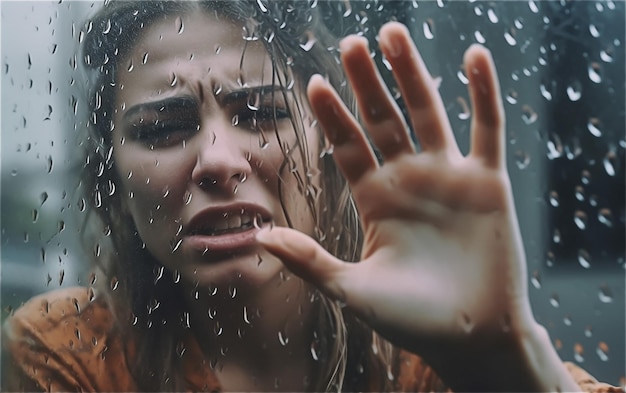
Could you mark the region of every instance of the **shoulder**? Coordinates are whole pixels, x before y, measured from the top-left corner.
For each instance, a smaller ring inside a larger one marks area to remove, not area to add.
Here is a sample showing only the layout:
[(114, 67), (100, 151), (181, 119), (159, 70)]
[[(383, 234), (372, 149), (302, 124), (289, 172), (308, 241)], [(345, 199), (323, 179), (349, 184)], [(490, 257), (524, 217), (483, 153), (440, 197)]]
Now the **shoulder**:
[(101, 386), (102, 377), (117, 375), (122, 381), (128, 381), (129, 377), (124, 378), (121, 374), (125, 374), (127, 369), (121, 337), (115, 332), (114, 317), (105, 301), (97, 298), (90, 288), (68, 288), (47, 293), (34, 297), (16, 311), (3, 325), (3, 349), (13, 369), (24, 378), (46, 390), (73, 390), (79, 387), (83, 390), (114, 390), (112, 386)]

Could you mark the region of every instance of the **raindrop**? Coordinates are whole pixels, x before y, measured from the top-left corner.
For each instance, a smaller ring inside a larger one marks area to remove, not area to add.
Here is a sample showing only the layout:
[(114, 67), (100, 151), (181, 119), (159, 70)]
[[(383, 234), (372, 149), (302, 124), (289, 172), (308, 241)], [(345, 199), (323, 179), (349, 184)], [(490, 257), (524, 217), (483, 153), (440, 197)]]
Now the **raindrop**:
[(613, 225), (613, 219), (612, 214), (610, 209), (606, 208), (600, 208), (598, 212), (598, 221), (608, 227), (612, 227)]
[(111, 278), (110, 285), (111, 290), (113, 291), (117, 290), (117, 289), (119, 285), (119, 280), (115, 276)]
[(612, 292), (608, 286), (604, 285), (602, 285), (599, 290), (598, 296), (600, 301), (603, 303), (612, 303), (614, 297)]
[(597, 348), (596, 349), (596, 353), (600, 359), (601, 361), (606, 362), (609, 360), (608, 355), (609, 354), (607, 354), (609, 350), (608, 345), (604, 342), (600, 342)]
[(131, 59), (128, 64), (127, 69), (128, 72), (132, 72), (134, 68), (134, 64), (132, 58)]
[(589, 65), (588, 70), (588, 75), (590, 80), (595, 83), (599, 83), (602, 81), (601, 72), (601, 68), (600, 64), (596, 62), (593, 62)]
[(517, 104), (518, 100), (518, 94), (515, 90), (509, 89), (506, 94), (506, 101), (510, 104), (514, 105)]
[(589, 254), (586, 250), (582, 249), (578, 250), (578, 254), (577, 258), (579, 263), (583, 268), (588, 269), (592, 266), (590, 262), (591, 258)]
[(587, 215), (584, 211), (578, 210), (576, 210), (574, 214), (574, 221), (577, 227), (581, 230), (585, 230), (587, 225)]
[(234, 299), (236, 297), (237, 293), (237, 288), (234, 286), (230, 285), (228, 289), (229, 295)]
[(184, 31), (184, 24), (181, 16), (179, 16), (175, 19), (175, 23), (178, 34), (182, 34)]
[(560, 137), (555, 133), (551, 133), (548, 141), (546, 145), (548, 150), (547, 157), (551, 160), (559, 158), (563, 155), (563, 146)]
[(491, 8), (489, 8), (487, 12), (488, 20), (489, 18), (490, 22), (495, 24), (499, 22), (499, 19), (497, 15), (493, 9)]
[(313, 360), (318, 361), (319, 359), (318, 351), (319, 352), (318, 348), (318, 344), (316, 339), (314, 339), (311, 343), (310, 350)]
[(540, 87), (540, 91), (542, 95), (547, 101), (551, 101), (552, 99), (552, 93), (548, 90), (544, 84), (541, 84)]
[(589, 338), (592, 337), (593, 331), (591, 326), (587, 326), (584, 331), (584, 335)]
[(616, 168), (618, 167), (619, 163), (616, 155), (614, 151), (609, 151), (606, 155), (603, 160), (603, 165), (606, 172), (609, 176), (615, 176), (616, 172)]
[(522, 119), (524, 123), (528, 125), (533, 123), (537, 120), (538, 116), (534, 109), (528, 105), (524, 105), (521, 110), (522, 110)]
[(587, 170), (583, 170), (581, 173), (581, 181), (583, 184), (588, 185), (590, 184), (591, 176), (590, 172)]
[(577, 342), (574, 346), (574, 357), (576, 361), (580, 363), (584, 361), (583, 355), (584, 351), (584, 349), (582, 345), (578, 343)]
[(583, 187), (579, 185), (578, 184), (575, 188), (575, 196), (578, 201), (583, 202), (585, 199), (585, 191)]
[(174, 87), (177, 83), (177, 77), (176, 73), (171, 72), (173, 73), (170, 76), (170, 78), (169, 83), (171, 87)]
[(571, 326), (572, 324), (572, 320), (570, 315), (565, 315), (563, 321), (566, 326)]
[(160, 265), (162, 266), (155, 266), (153, 270), (154, 280), (154, 284), (155, 284), (162, 278), (164, 270), (164, 266)]
[(589, 31), (592, 37), (597, 38), (600, 36), (600, 33), (596, 26), (594, 24), (590, 24), (589, 27)]
[(315, 37), (311, 34), (309, 33), (302, 37), (306, 39), (305, 40), (299, 44), (300, 48), (304, 50), (306, 52), (310, 51), (313, 47), (315, 45), (316, 41)]
[(582, 95), (582, 87), (579, 81), (574, 81), (572, 84), (567, 87), (566, 91), (568, 96), (570, 100), (575, 102), (576, 101), (580, 100), (580, 99)]
[(555, 262), (555, 256), (553, 252), (549, 251), (548, 251), (546, 255), (546, 266), (549, 267), (553, 267)]
[(184, 197), (183, 200), (185, 204), (186, 205), (187, 205), (191, 202), (193, 194), (189, 191), (185, 191)]
[(430, 18), (428, 18), (423, 24), (423, 33), (425, 38), (430, 40), (434, 38), (434, 21)]
[(173, 253), (177, 251), (181, 245), (183, 241), (183, 239), (179, 239), (176, 241), (171, 241), (170, 243), (170, 247), (171, 253)]
[(474, 33), (474, 36), (477, 42), (481, 44), (484, 44), (486, 41), (485, 37), (484, 37), (480, 31), (476, 30)]
[(552, 190), (549, 195), (549, 199), (550, 205), (554, 207), (558, 207), (559, 205), (559, 196), (557, 192), (557, 191)]
[(284, 333), (280, 330), (279, 329), (278, 335), (279, 341), (282, 346), (286, 346), (289, 342), (289, 340), (285, 333)]
[(465, 85), (469, 84), (469, 80), (462, 69), (461, 71), (461, 69), (457, 71), (457, 78)]
[(507, 43), (511, 46), (515, 46), (517, 43), (517, 41), (514, 35), (515, 35), (515, 31), (513, 30), (509, 31), (506, 31), (504, 35), (504, 37)]
[(530, 162), (530, 157), (528, 153), (524, 151), (519, 150), (515, 152), (515, 161), (517, 166), (520, 170), (524, 170), (525, 169), (529, 166)]
[(50, 173), (52, 172), (53, 166), (53, 160), (51, 156), (48, 156), (47, 159), (47, 172)]
[(608, 63), (613, 62), (614, 57), (612, 48), (608, 48), (608, 49), (603, 50), (600, 52), (600, 56), (601, 60)]
[(35, 223), (38, 221), (39, 213), (40, 212), (36, 209), (33, 209), (32, 214), (32, 222)]
[(59, 273), (59, 279), (58, 281), (60, 287), (63, 283), (65, 274), (64, 269), (61, 269)]
[(602, 136), (602, 132), (600, 128), (600, 122), (598, 118), (592, 117), (594, 118), (590, 118), (587, 124), (587, 128), (592, 135), (596, 137), (598, 137)]
[(542, 285), (541, 283), (541, 279), (538, 271), (534, 271), (531, 278), (531, 284), (537, 289), (541, 289)]
[(556, 294), (552, 294), (552, 295), (549, 301), (552, 306), (556, 308), (558, 308), (560, 305), (559, 296)]
[(231, 125), (234, 126), (238, 126), (239, 122), (239, 117), (237, 114), (233, 116), (231, 120)]
[(458, 98), (457, 96), (457, 102), (459, 103), (460, 109), (458, 116), (459, 120), (466, 120), (470, 118), (471, 114), (470, 108), (467, 102), (464, 98), (459, 96)]
[(251, 324), (248, 313), (247, 308), (245, 305), (243, 308), (243, 319), (245, 323), (249, 325)]
[(561, 241), (561, 235), (559, 230), (557, 229), (555, 229), (553, 235), (553, 241), (555, 244), (559, 244)]

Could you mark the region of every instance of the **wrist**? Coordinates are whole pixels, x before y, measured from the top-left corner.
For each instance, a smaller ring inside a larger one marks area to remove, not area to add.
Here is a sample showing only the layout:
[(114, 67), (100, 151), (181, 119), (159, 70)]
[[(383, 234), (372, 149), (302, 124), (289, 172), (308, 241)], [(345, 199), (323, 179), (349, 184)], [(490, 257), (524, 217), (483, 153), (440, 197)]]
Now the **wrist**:
[(552, 345), (547, 331), (534, 321), (525, 327), (497, 334), (487, 333), (473, 335), (470, 345), (459, 345), (454, 352), (453, 359), (442, 360), (440, 364), (433, 366), (445, 383), (454, 391), (542, 391), (576, 391), (580, 389), (568, 372)]

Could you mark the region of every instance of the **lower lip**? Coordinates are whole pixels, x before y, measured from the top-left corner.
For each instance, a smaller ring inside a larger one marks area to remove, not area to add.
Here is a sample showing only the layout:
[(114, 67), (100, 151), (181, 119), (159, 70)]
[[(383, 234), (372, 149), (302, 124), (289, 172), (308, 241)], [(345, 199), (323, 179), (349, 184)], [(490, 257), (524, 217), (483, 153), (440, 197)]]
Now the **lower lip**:
[(254, 247), (258, 244), (256, 240), (256, 235), (260, 229), (256, 227), (240, 232), (217, 235), (188, 235), (183, 238), (183, 245), (186, 245), (204, 254), (219, 253), (230, 253), (240, 251)]

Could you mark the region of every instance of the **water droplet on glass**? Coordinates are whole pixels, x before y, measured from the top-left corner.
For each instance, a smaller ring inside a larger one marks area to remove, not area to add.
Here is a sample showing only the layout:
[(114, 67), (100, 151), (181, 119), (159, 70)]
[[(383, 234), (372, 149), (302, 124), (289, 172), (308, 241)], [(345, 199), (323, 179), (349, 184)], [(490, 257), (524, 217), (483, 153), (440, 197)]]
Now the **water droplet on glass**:
[(187, 205), (191, 202), (193, 194), (191, 192), (187, 191), (186, 190), (183, 199), (184, 202), (186, 206)]
[(485, 37), (483, 35), (480, 31), (476, 30), (474, 33), (474, 36), (477, 42), (481, 44), (484, 44), (486, 41)]
[(134, 68), (134, 64), (132, 59), (131, 59), (128, 64), (127, 66), (127, 70), (128, 72), (132, 72)]
[(53, 160), (51, 156), (48, 156), (47, 159), (47, 172), (50, 173), (52, 172), (53, 168)]
[(533, 123), (537, 120), (538, 116), (534, 109), (528, 105), (524, 105), (521, 110), (522, 110), (522, 119), (524, 123), (528, 125)]
[(574, 221), (576, 225), (580, 230), (584, 230), (586, 229), (587, 221), (587, 215), (584, 211), (578, 210), (574, 212)]
[(600, 128), (600, 122), (598, 118), (590, 118), (587, 124), (587, 128), (588, 130), (593, 136), (598, 137), (602, 136), (602, 132)]
[(237, 287), (235, 286), (230, 285), (228, 289), (228, 290), (230, 297), (234, 299), (236, 297), (237, 293)]
[(601, 60), (607, 63), (613, 62), (614, 57), (612, 48), (608, 48), (608, 49), (603, 50), (600, 52), (600, 56)]
[(110, 287), (112, 291), (118, 290), (117, 289), (119, 285), (119, 281), (116, 277), (112, 277), (110, 283)]
[(572, 320), (570, 315), (565, 315), (563, 319), (564, 324), (567, 326), (571, 326), (572, 324)]
[(590, 184), (591, 176), (590, 172), (587, 170), (583, 170), (581, 173), (581, 181), (584, 185), (588, 185)]
[(577, 185), (575, 188), (575, 197), (578, 201), (583, 202), (585, 199), (585, 192), (584, 188), (580, 185)]
[(425, 38), (430, 40), (434, 38), (434, 21), (430, 18), (428, 18), (423, 24), (423, 33)]
[(590, 24), (589, 27), (589, 31), (592, 37), (597, 38), (600, 36), (600, 33), (596, 26), (594, 24)]
[(600, 342), (597, 347), (596, 350), (596, 354), (597, 354), (601, 361), (606, 362), (609, 360), (608, 353), (609, 349), (608, 345), (604, 342)]
[(552, 294), (552, 295), (549, 301), (552, 306), (556, 308), (558, 308), (560, 305), (559, 296), (556, 294)]
[(183, 239), (179, 239), (170, 242), (170, 247), (171, 253), (173, 253), (177, 251), (181, 245), (183, 241)]
[(251, 323), (249, 318), (248, 311), (246, 306), (244, 306), (243, 309), (243, 319), (246, 324), (250, 325)]
[(598, 221), (603, 224), (609, 228), (613, 226), (613, 219), (612, 214), (610, 209), (606, 208), (600, 208), (598, 212)]
[(306, 52), (310, 51), (312, 49), (316, 42), (316, 38), (310, 33), (308, 33), (303, 36), (301, 41), (299, 45), (301, 49), (302, 49)]
[(61, 269), (59, 273), (59, 279), (58, 281), (60, 287), (63, 283), (65, 274), (64, 269)]
[(570, 100), (575, 102), (576, 101), (580, 100), (580, 99), (582, 95), (582, 87), (580, 83), (581, 82), (576, 81), (567, 87), (566, 91), (568, 96)]
[(284, 333), (280, 330), (279, 329), (278, 335), (279, 341), (282, 346), (286, 346), (288, 344), (289, 340), (285, 333)]
[(583, 347), (580, 343), (576, 343), (574, 346), (574, 357), (577, 362), (581, 363), (584, 361), (584, 357), (582, 356), (584, 352), (584, 348)]
[(542, 285), (541, 283), (541, 279), (538, 271), (534, 271), (531, 278), (531, 284), (537, 289), (541, 289)]
[(595, 83), (600, 83), (602, 80), (601, 72), (601, 68), (600, 64), (596, 62), (591, 62), (588, 68), (588, 75), (590, 80)]
[(611, 290), (608, 286), (604, 285), (602, 285), (599, 290), (598, 296), (600, 301), (603, 303), (612, 303), (614, 298), (613, 294)]
[(609, 151), (605, 156), (603, 160), (603, 165), (606, 172), (609, 176), (615, 176), (616, 174), (616, 170), (619, 166), (619, 162), (617, 157), (614, 151)]
[(540, 91), (542, 95), (547, 101), (551, 101), (552, 99), (552, 94), (546, 87), (543, 83), (540, 86)]
[(561, 235), (559, 230), (557, 229), (555, 229), (553, 233), (553, 241), (555, 244), (559, 244), (561, 241)]
[(588, 269), (591, 267), (591, 258), (589, 254), (586, 250), (582, 249), (578, 250), (578, 254), (577, 258), (579, 263), (583, 268)]
[(593, 331), (591, 326), (587, 326), (584, 331), (584, 333), (585, 337), (589, 338), (592, 337)]
[(526, 169), (529, 165), (531, 160), (530, 159), (530, 155), (524, 151), (519, 150), (514, 153), (515, 158), (515, 162), (517, 166), (520, 170), (522, 170)]
[(511, 46), (515, 46), (517, 43), (517, 41), (515, 37), (515, 31), (513, 30), (509, 30), (511, 31), (506, 31), (504, 35), (505, 41)]
[(178, 16), (175, 20), (175, 24), (178, 34), (182, 34), (184, 31), (184, 24), (181, 16)]
[(491, 8), (490, 7), (487, 11), (487, 15), (490, 22), (495, 24), (499, 22), (499, 19), (497, 15), (493, 9)]
[(559, 205), (559, 196), (557, 192), (555, 191), (551, 191), (549, 195), (549, 199), (550, 205), (554, 207), (558, 207)]

